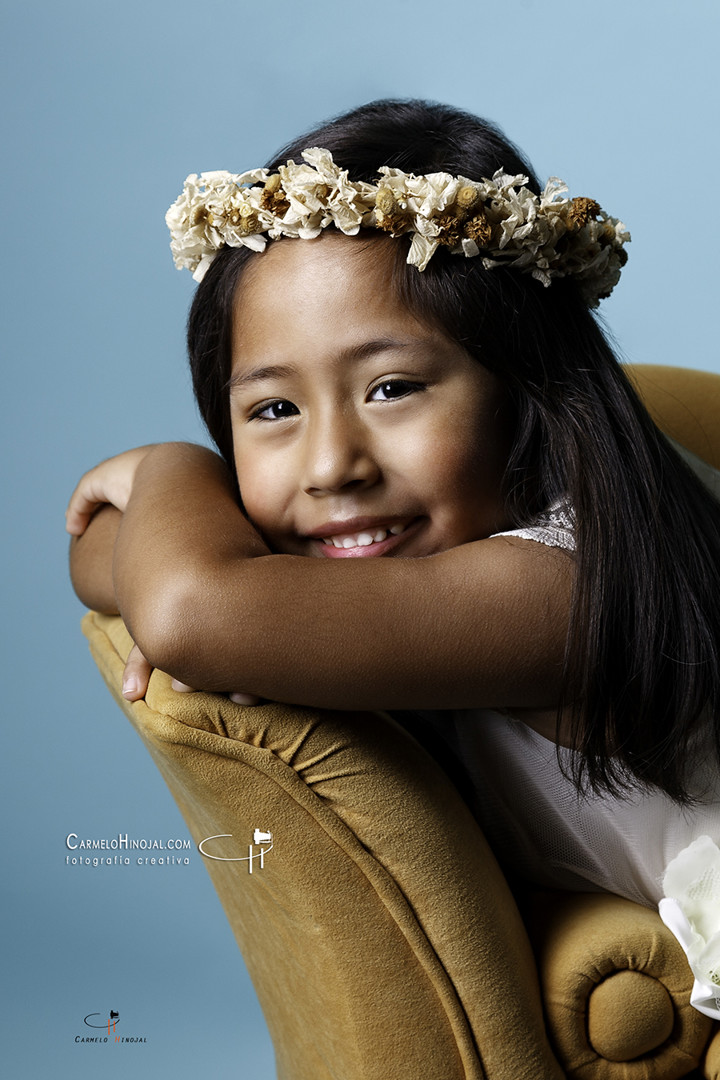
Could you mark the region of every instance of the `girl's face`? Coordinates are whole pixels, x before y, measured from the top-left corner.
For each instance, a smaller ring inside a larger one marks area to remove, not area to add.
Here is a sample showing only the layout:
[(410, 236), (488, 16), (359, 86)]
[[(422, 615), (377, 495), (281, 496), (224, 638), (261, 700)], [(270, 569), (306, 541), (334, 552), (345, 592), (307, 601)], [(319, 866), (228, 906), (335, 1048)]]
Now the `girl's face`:
[(396, 298), (391, 284), (394, 240), (380, 237), (368, 241), (327, 233), (315, 240), (288, 240), (272, 243), (245, 271), (235, 299), (230, 399), (235, 463), (245, 511), (275, 552), (326, 558), (427, 555), (487, 536), (506, 525), (500, 486), (509, 447), (508, 409), (500, 382), (443, 333), (418, 321)]

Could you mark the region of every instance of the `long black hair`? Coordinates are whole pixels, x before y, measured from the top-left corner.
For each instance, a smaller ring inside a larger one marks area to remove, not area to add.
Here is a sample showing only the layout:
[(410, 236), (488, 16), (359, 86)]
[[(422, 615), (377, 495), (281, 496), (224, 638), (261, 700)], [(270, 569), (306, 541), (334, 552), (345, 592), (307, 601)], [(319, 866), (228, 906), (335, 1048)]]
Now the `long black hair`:
[[(508, 512), (517, 524), (527, 523), (558, 499), (567, 499), (576, 519), (577, 569), (565, 658), (562, 709), (570, 710), (578, 763), (574, 777), (578, 786), (621, 794), (629, 789), (657, 786), (680, 803), (690, 801), (686, 751), (696, 729), (707, 720), (720, 762), (720, 508), (652, 422), (625, 375), (599, 325), (570, 279), (557, 280), (547, 289), (528, 276), (507, 268), (484, 269), (480, 259), (463, 259), (438, 249), (424, 273), (406, 265), (408, 237), (399, 237), (393, 283), (400, 298), (417, 317), (440, 328), (503, 381), (515, 409), (515, 436), (505, 478)], [(273, 171), (310, 145), (326, 147), (352, 180), (374, 181), (381, 164), (420, 174), (441, 171), (476, 179), (492, 176), (497, 169), (529, 176), (531, 190), (541, 190), (528, 162), (494, 125), (459, 110), (423, 101), (377, 101), (342, 116), (288, 144), (267, 166)], [(215, 259), (196, 294), (189, 318), (188, 343), (195, 391), (201, 413), (222, 455), (233, 464), (228, 394), (233, 297), (243, 268), (254, 255), (246, 249), (224, 249)]]

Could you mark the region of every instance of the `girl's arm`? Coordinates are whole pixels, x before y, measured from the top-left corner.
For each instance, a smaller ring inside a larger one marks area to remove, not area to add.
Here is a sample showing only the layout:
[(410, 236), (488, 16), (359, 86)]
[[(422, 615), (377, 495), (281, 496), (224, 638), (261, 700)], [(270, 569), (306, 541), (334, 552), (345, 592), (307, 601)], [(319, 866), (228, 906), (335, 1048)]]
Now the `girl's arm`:
[(98, 508), (82, 533), (73, 536), (70, 549), (70, 571), (73, 587), (80, 600), (89, 608), (107, 614), (117, 614), (119, 610), (115, 595), (112, 572), (113, 550), (122, 515), (116, 507), (108, 503)]
[(235, 502), (230, 475), (217, 456), (199, 447), (171, 444), (155, 448), (140, 462), (115, 545), (114, 572), (115, 595), (130, 632), (149, 661), (188, 684), (210, 690), (226, 690), (238, 685), (264, 698), (330, 708), (549, 707), (557, 702), (568, 618), (574, 564), (566, 553), (528, 541), (500, 538), (473, 543), (424, 558), (376, 558), (339, 561), (270, 554)]
[(119, 524), (132, 490), (136, 471), (140, 463), (153, 446), (149, 445), (130, 450), (100, 463), (83, 476), (73, 492), (66, 514), (66, 529), (73, 537), (70, 552), (70, 570), (72, 583), (78, 597), (90, 608), (108, 614), (118, 613), (112, 576), (112, 557)]

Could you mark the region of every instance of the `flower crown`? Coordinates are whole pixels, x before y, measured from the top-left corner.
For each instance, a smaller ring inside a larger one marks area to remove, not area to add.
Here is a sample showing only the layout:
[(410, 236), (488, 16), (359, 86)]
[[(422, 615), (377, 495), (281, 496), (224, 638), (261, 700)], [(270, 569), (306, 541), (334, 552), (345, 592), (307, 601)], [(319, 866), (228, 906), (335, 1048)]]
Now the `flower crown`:
[(611, 292), (628, 257), (622, 246), (631, 239), (622, 222), (609, 216), (590, 198), (564, 198), (568, 186), (553, 176), (539, 197), (527, 189), (528, 177), (497, 171), (491, 179), (473, 180), (440, 172), (418, 177), (386, 166), (379, 169), (379, 183), (352, 182), (326, 149), (312, 148), (302, 151), (303, 165), (290, 161), (273, 174), (263, 168), (236, 175), (220, 171), (188, 176), (181, 195), (166, 214), (175, 266), (192, 270), (195, 280), (200, 281), (220, 248), (245, 246), (260, 253), (269, 238), (313, 238), (330, 225), (351, 236), (363, 228), (377, 228), (395, 236), (413, 234), (407, 262), (422, 271), (440, 245), (453, 254), (482, 257), (484, 267), (512, 266), (549, 285), (553, 277), (574, 276), (589, 306), (594, 307)]

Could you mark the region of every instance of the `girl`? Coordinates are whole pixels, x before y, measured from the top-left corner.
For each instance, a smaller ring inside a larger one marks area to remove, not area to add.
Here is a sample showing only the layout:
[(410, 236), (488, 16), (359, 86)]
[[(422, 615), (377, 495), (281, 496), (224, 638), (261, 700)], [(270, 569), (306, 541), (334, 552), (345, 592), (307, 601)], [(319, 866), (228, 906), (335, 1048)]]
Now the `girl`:
[(435, 739), (463, 760), (488, 838), (517, 871), (544, 885), (609, 890), (650, 905), (659, 900), (663, 868), (698, 834), (720, 841), (720, 574), (720, 506), (708, 489), (716, 474), (677, 451), (656, 429), (629, 385), (590, 310), (618, 280), (628, 234), (591, 199), (564, 200), (558, 181), (542, 192), (527, 163), (494, 127), (460, 111), (420, 102), (378, 102), (348, 114), (288, 146), (264, 171), (191, 177), (169, 217), (176, 260), (202, 278), (190, 313), (188, 339), (196, 397), (221, 456), (179, 443), (138, 449), (102, 464), (82, 478), (69, 506), (73, 581), (87, 605), (121, 612), (138, 646), (126, 671), (126, 696), (142, 697), (151, 664), (168, 671), (183, 684), (326, 708), (420, 710)]

